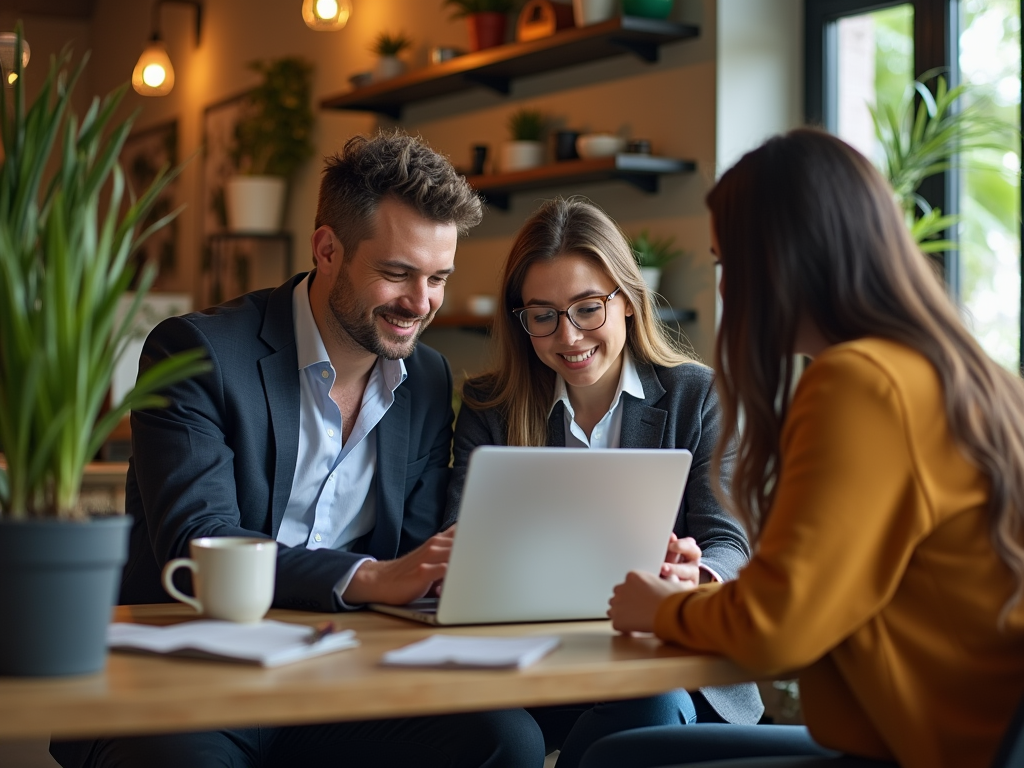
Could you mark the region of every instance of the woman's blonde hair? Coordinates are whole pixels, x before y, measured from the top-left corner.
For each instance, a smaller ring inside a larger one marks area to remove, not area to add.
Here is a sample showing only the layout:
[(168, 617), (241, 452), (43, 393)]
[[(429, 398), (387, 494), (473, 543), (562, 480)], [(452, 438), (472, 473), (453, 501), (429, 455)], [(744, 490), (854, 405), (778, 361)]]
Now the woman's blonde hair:
[(657, 318), (654, 300), (643, 279), (628, 240), (613, 220), (597, 206), (581, 198), (556, 198), (545, 203), (527, 220), (518, 232), (502, 271), (498, 307), (493, 326), (493, 337), (497, 346), (497, 364), (495, 368), (466, 382), (463, 397), (464, 404), (475, 409), (500, 408), (507, 425), (507, 444), (515, 446), (539, 446), (547, 444), (547, 417), (554, 394), (555, 373), (537, 357), (529, 337), (511, 310), (523, 306), (522, 287), (529, 269), (534, 263), (551, 261), (563, 255), (577, 255), (591, 260), (612, 278), (633, 310), (633, 315), (626, 318), (627, 345), (635, 362), (671, 366), (694, 361), (677, 342), (673, 341)]
[(990, 360), (962, 323), (956, 309), (909, 234), (890, 187), (867, 159), (837, 138), (813, 129), (800, 129), (774, 138), (741, 159), (707, 195), (722, 263), (723, 312), (715, 350), (723, 420), (723, 434), (716, 447), (715, 467), (736, 434), (740, 438), (731, 481), (733, 508), (755, 542), (771, 512), (781, 467), (780, 438), (792, 395), (795, 342), (802, 317), (808, 316), (830, 344), (871, 336), (896, 341), (922, 353), (936, 369), (943, 385), (946, 415), (954, 439), (991, 482), (989, 505), (991, 537), (997, 554), (1016, 575), (1017, 590), (1002, 612), (1004, 618), (1024, 592), (1024, 392), (1021, 381)]

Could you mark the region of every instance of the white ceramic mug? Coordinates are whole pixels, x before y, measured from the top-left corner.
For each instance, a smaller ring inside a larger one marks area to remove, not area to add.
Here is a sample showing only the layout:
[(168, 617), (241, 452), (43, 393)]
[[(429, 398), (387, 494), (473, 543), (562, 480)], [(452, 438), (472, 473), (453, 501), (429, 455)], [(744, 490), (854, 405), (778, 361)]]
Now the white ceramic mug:
[[(191, 558), (177, 558), (167, 563), (163, 570), (162, 581), (164, 588), (172, 597), (193, 607), (206, 617), (239, 622), (256, 622), (262, 619), (269, 609), (273, 599), (275, 581), (277, 544), (273, 540), (244, 537), (205, 537), (189, 541)], [(173, 573), (182, 566), (192, 571), (196, 597), (185, 595), (175, 587), (172, 581)]]

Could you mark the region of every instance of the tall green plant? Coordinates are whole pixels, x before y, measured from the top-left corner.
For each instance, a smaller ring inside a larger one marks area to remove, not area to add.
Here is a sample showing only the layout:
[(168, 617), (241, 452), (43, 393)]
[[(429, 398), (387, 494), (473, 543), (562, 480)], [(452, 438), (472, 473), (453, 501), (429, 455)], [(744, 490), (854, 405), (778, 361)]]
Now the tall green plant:
[[(1018, 132), (1015, 126), (987, 114), (981, 101), (965, 98), (974, 95), (971, 86), (965, 83), (949, 90), (945, 78), (931, 71), (917, 80), (897, 105), (885, 104), (870, 108), (877, 138), (883, 149), (885, 157), (883, 169), (904, 211), (914, 237), (924, 252), (938, 252), (957, 247), (954, 241), (935, 238), (956, 223), (960, 217), (942, 214), (939, 208), (930, 206), (918, 191), (924, 180), (955, 167), (959, 154), (981, 149), (1005, 150), (1007, 138)], [(926, 84), (932, 79), (936, 80), (934, 94)]]
[(233, 155), (237, 166), (243, 173), (274, 175), (289, 178), (301, 164), (312, 155), (314, 150), (311, 137), (314, 120), (311, 103), (313, 65), (300, 58), (286, 57), (281, 59), (252, 61), (247, 66), (262, 75), (262, 82), (247, 94), (245, 112), (235, 127), (235, 144)]
[[(160, 193), (180, 170), (163, 170), (140, 198), (124, 201), (125, 181), (117, 160), (133, 121), (111, 124), (127, 85), (92, 103), (81, 122), (69, 108), (71, 94), (88, 56), (68, 76), (69, 50), (54, 59), (39, 96), (27, 106), (21, 67), (21, 29), (19, 24), (13, 102), (0, 87), (0, 126), (4, 155), (0, 173), (0, 440), (6, 457), (6, 471), (0, 471), (0, 515), (17, 519), (31, 516), (79, 517), (78, 496), (84, 469), (121, 418), (132, 409), (154, 408), (166, 403), (158, 392), (173, 383), (206, 370), (200, 349), (172, 357), (150, 368), (118, 406), (102, 414), (118, 354), (129, 340), (138, 309), (156, 274), (153, 266), (145, 267), (129, 310), (119, 319), (118, 306), (138, 269), (129, 258), (140, 242), (175, 217), (177, 210), (140, 232), (136, 231)], [(105, 187), (109, 192), (101, 215), (101, 195)]]

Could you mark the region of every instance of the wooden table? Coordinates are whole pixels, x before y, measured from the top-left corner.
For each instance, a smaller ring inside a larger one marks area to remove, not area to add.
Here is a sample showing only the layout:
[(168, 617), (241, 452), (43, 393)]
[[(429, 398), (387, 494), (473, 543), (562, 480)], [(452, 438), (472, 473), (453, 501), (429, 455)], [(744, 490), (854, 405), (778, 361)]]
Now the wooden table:
[[(46, 679), (0, 678), (0, 739), (22, 739), (52, 735), (56, 737), (107, 736), (234, 727), (255, 724), (278, 725), (419, 715), (633, 697), (674, 689), (733, 684), (754, 678), (724, 658), (688, 655), (651, 637), (621, 637), (604, 621), (437, 628), (365, 611), (334, 616), (340, 625), (357, 630), (360, 647), (272, 669), (217, 662), (113, 652), (103, 673), (81, 677)], [(536, 664), (522, 671), (418, 670), (379, 667), (381, 654), (438, 632), (468, 635), (560, 635), (562, 646)], [(173, 623), (194, 615), (186, 605), (117, 607), (114, 620), (161, 624)], [(310, 625), (324, 620), (324, 614), (273, 610), (268, 617)]]

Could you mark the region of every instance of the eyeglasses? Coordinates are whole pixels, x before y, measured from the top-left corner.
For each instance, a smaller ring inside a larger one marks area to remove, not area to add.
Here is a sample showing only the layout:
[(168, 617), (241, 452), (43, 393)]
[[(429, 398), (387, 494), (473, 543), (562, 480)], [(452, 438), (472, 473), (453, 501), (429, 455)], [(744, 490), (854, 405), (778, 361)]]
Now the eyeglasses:
[(551, 335), (557, 330), (560, 316), (565, 315), (576, 328), (586, 331), (597, 330), (605, 324), (607, 317), (607, 303), (622, 290), (618, 287), (606, 296), (587, 297), (574, 302), (565, 310), (558, 310), (552, 307), (540, 306), (531, 306), (512, 310), (513, 314), (517, 315), (523, 327), (528, 334), (535, 337), (543, 337)]

